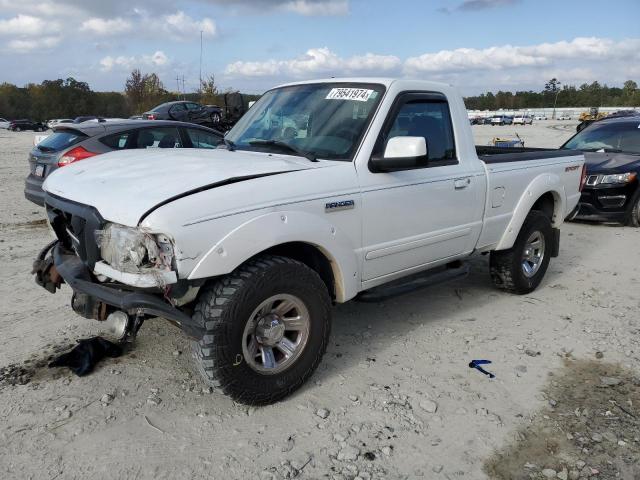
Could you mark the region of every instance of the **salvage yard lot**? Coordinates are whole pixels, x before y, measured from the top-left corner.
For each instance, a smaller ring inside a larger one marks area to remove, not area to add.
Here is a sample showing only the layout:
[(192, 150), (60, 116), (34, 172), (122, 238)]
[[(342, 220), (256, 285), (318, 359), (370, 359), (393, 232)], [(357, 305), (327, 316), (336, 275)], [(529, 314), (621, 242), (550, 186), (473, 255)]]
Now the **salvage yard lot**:
[[(141, 330), (134, 350), (121, 358), (103, 362), (94, 373), (81, 379), (64, 370), (41, 368), (48, 356), (82, 338), (100, 333), (99, 323), (78, 318), (68, 307), (71, 291), (64, 285), (62, 294), (50, 295), (34, 283), (30, 274), (32, 259), (50, 238), (42, 210), (24, 199), (22, 191), (33, 134), (0, 131), (0, 199), (0, 256), (2, 263), (0, 337), (0, 478), (369, 478), (483, 479), (490, 475), (500, 478), (546, 478), (552, 468), (561, 476), (640, 479), (640, 399), (637, 392), (640, 381), (640, 268), (640, 230), (614, 225), (564, 224), (559, 258), (553, 259), (541, 288), (527, 296), (513, 296), (493, 289), (489, 278), (487, 257), (474, 258), (468, 278), (378, 303), (350, 303), (335, 307), (332, 337), (325, 359), (310, 381), (291, 397), (267, 408), (250, 408), (234, 404), (228, 397), (208, 392), (191, 366), (188, 340), (164, 320), (148, 321)], [(530, 147), (558, 147), (575, 132), (575, 122), (547, 121), (524, 127), (473, 126), (477, 144), (486, 144), (493, 136), (512, 136), (516, 130)], [(493, 381), (467, 366), (471, 359), (490, 359)]]

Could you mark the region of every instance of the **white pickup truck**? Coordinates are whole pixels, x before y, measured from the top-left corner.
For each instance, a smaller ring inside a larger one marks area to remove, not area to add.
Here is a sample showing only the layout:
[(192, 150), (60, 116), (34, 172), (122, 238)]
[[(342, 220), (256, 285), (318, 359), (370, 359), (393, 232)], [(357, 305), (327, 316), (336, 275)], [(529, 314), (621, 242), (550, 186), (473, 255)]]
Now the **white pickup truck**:
[(332, 302), (345, 302), (355, 297), (398, 292), (422, 279), (461, 270), (461, 261), (473, 254), (490, 252), (490, 274), (496, 286), (522, 295), (538, 287), (552, 257), (559, 253), (559, 226), (577, 204), (584, 179), (584, 157), (577, 151), (475, 147), (463, 100), (452, 86), (424, 81), (356, 78), (311, 81), (285, 85), (267, 91), (227, 135), (224, 147), (213, 150), (161, 149), (114, 152), (66, 166), (48, 177), (44, 185), (47, 214), (57, 239), (44, 249), (33, 264), (37, 282), (53, 293), (65, 282), (73, 289), (72, 307), (84, 317), (107, 321), (122, 334), (134, 335), (144, 319), (163, 316), (194, 338), (194, 358), (205, 380), (242, 403), (265, 404), (279, 400), (298, 388), (317, 368), (329, 340)]

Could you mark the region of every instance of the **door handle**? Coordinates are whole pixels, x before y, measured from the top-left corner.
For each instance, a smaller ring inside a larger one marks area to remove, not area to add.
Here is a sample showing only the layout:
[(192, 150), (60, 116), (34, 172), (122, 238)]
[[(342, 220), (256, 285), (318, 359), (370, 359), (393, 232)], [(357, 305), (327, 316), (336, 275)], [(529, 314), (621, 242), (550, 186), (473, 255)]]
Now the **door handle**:
[(471, 180), (468, 176), (467, 178), (463, 178), (457, 179), (454, 180), (454, 187), (456, 190), (463, 189), (470, 185), (471, 181)]

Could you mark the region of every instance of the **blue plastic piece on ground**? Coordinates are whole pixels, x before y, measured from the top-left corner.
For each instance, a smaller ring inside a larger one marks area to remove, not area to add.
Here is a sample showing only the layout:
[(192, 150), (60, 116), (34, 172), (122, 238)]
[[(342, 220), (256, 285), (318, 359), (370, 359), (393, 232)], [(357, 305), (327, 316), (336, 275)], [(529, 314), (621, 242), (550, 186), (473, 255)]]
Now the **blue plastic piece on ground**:
[(487, 371), (479, 365), (485, 365), (493, 363), (489, 360), (472, 360), (469, 364), (469, 368), (474, 368), (478, 370), (482, 373), (486, 375), (490, 378), (495, 378), (495, 375)]

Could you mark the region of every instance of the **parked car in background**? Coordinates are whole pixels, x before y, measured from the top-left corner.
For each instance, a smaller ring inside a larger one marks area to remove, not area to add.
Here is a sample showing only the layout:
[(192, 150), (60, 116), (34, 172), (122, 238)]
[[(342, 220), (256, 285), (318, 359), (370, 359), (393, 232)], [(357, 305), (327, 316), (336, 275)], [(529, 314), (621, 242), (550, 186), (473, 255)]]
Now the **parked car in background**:
[(534, 116), (535, 121), (536, 120), (547, 120), (547, 119), (546, 115), (542, 114), (538, 114)]
[(152, 148), (215, 148), (222, 142), (223, 136), (220, 132), (201, 126), (171, 121), (158, 121), (123, 120), (104, 122), (85, 122), (77, 124), (64, 124), (55, 126), (52, 133), (33, 148), (29, 155), (30, 173), (26, 178), (24, 194), (27, 199), (39, 205), (43, 205), (43, 196), (42, 185), (46, 177), (60, 167), (101, 154), (117, 150)]
[(76, 124), (81, 123), (88, 121), (94, 120), (97, 121), (101, 121), (105, 120), (101, 117), (92, 115), (81, 115), (83, 116), (78, 116), (74, 118), (72, 123)]
[(516, 114), (513, 118), (512, 124), (513, 122), (514, 126), (515, 124), (526, 125), (532, 125), (533, 121), (533, 119), (530, 115), (526, 114)]
[(73, 123), (73, 119), (52, 119), (48, 121), (47, 120), (46, 124), (50, 129), (59, 124), (66, 123)]
[(10, 121), (3, 118), (0, 118), (0, 129), (8, 129), (10, 124)]
[(586, 127), (566, 142), (561, 148), (565, 149), (582, 150), (585, 154), (587, 173), (586, 183), (576, 210), (568, 217), (588, 220), (621, 222), (631, 226), (640, 227), (640, 117), (636, 116), (607, 118), (597, 121)]
[(31, 130), (39, 132), (45, 131), (49, 128), (43, 123), (38, 121), (34, 121), (29, 119), (23, 119), (19, 120), (14, 120), (9, 123), (8, 129), (12, 131), (16, 131)]
[(204, 106), (194, 102), (188, 101), (174, 101), (161, 104), (149, 111), (142, 114), (143, 119), (150, 120), (172, 120), (185, 122), (208, 126), (214, 126), (220, 122), (222, 117), (222, 110), (216, 106)]
[(572, 120), (572, 116), (566, 113), (561, 113), (563, 114), (559, 114), (557, 117), (558, 120), (566, 121), (568, 120)]
[(511, 125), (513, 122), (513, 117), (506, 115), (499, 114), (497, 115), (493, 115), (491, 118), (491, 125), (495, 126), (496, 125)]

